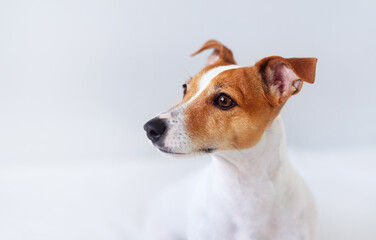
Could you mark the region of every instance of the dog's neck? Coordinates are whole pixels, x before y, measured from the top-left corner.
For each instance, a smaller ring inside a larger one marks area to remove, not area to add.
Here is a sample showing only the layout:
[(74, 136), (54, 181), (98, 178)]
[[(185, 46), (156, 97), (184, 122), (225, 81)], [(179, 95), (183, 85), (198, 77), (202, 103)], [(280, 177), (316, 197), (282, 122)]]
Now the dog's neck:
[(231, 191), (239, 189), (241, 193), (248, 194), (263, 192), (265, 192), (266, 186), (274, 185), (281, 177), (283, 170), (288, 169), (288, 162), (283, 123), (281, 118), (279, 115), (265, 132), (258, 144), (251, 148), (243, 150), (234, 150), (217, 152), (212, 154), (213, 161), (212, 176), (215, 179), (214, 184), (223, 192)]

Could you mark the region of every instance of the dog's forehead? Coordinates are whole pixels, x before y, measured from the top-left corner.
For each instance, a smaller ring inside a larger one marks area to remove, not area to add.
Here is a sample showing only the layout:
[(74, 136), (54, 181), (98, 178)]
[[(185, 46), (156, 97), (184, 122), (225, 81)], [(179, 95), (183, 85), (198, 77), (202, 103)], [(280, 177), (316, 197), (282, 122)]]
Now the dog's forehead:
[(196, 93), (189, 99), (189, 102), (192, 101), (198, 97), (204, 90), (208, 88), (208, 87), (213, 81), (215, 79), (226, 71), (228, 70), (241, 68), (240, 66), (236, 65), (226, 65), (224, 66), (220, 66), (212, 68), (195, 76), (190, 82), (190, 84), (195, 89), (191, 89)]

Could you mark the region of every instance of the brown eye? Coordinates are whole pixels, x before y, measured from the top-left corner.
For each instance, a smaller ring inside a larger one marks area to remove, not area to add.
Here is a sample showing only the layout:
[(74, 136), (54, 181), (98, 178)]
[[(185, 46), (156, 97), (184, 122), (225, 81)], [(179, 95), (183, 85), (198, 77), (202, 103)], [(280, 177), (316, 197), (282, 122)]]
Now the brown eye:
[(214, 100), (214, 105), (219, 108), (223, 110), (226, 110), (231, 108), (235, 106), (236, 105), (235, 101), (234, 101), (227, 95), (223, 93), (218, 94)]
[(183, 96), (185, 96), (187, 91), (187, 84), (184, 84), (182, 85), (183, 89)]

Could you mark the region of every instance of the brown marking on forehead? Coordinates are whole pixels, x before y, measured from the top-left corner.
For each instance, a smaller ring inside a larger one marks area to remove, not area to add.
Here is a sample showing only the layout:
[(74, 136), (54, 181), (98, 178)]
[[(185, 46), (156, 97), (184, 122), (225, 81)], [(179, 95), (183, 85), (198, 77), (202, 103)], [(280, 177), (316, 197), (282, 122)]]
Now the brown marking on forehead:
[[(236, 149), (245, 149), (253, 146), (262, 138), (263, 133), (280, 111), (280, 107), (278, 108), (271, 106), (264, 92), (263, 86), (262, 77), (255, 67), (242, 68), (227, 70), (221, 73), (214, 78), (206, 89), (192, 102), (187, 107), (185, 111), (185, 124), (187, 133), (191, 138), (196, 151), (200, 149), (214, 147), (221, 150)], [(238, 105), (228, 110), (222, 110), (213, 105), (213, 99), (220, 93), (225, 93), (233, 99)], [(193, 87), (197, 92), (200, 75), (197, 79), (192, 79)], [(187, 100), (191, 98), (195, 93), (191, 93), (192, 95), (186, 96)]]

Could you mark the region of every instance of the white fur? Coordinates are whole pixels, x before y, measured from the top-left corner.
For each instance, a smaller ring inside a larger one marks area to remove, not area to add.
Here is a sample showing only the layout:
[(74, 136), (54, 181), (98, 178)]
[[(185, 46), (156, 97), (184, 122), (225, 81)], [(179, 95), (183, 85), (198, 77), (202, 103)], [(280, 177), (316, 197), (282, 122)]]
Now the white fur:
[(302, 180), (289, 163), (285, 143), (284, 130), (281, 117), (277, 117), (269, 129), (267, 129), (259, 143), (250, 149), (240, 150), (222, 151), (212, 154), (212, 162), (206, 170), (173, 187), (157, 201), (143, 240), (179, 240), (183, 239), (196, 240), (312, 240), (315, 227), (315, 206), (311, 195)]

